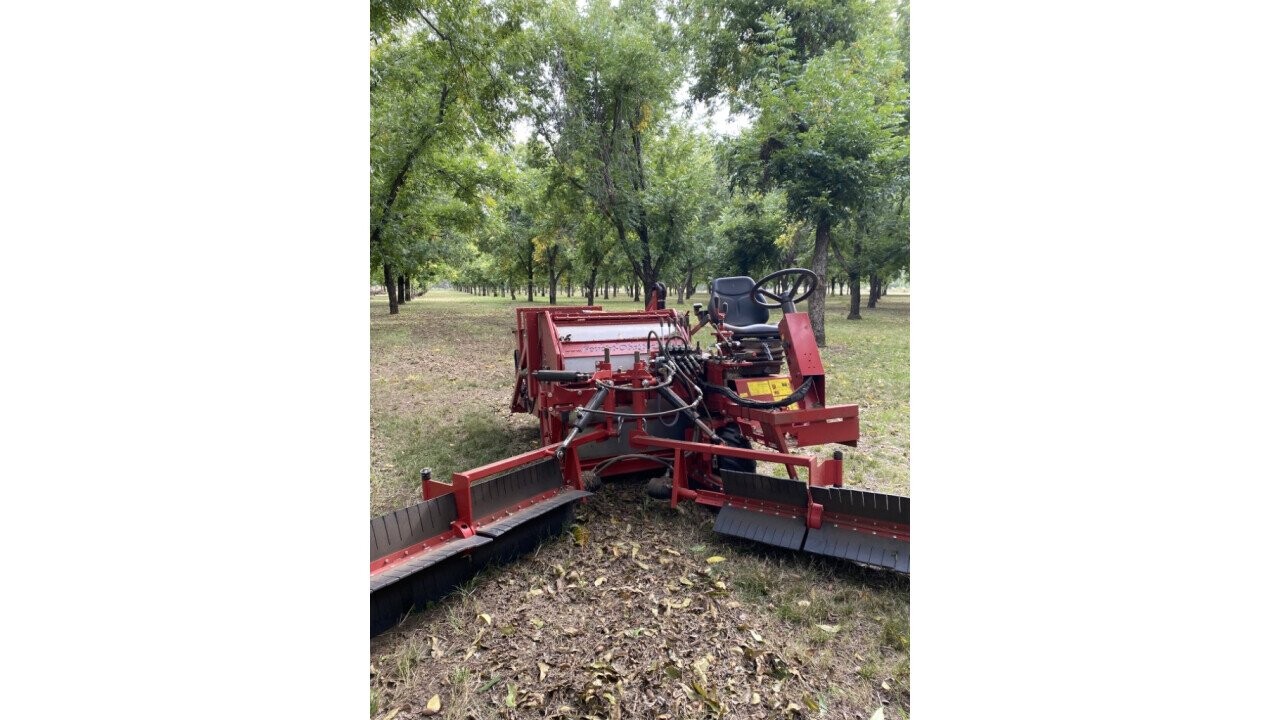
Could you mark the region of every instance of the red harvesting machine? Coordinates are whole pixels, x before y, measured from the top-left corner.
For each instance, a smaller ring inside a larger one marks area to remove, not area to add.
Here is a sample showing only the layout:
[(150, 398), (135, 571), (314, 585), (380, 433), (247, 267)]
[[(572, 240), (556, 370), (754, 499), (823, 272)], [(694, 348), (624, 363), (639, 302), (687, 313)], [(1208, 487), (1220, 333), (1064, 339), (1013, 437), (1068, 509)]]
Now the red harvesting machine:
[[(542, 448), (454, 475), (447, 484), (422, 471), (422, 503), (371, 520), (371, 633), (376, 634), (394, 626), (409, 610), (442, 597), (487, 563), (509, 561), (565, 528), (574, 502), (591, 495), (608, 476), (650, 474), (648, 493), (671, 504), (689, 500), (716, 510), (715, 532), (909, 574), (909, 498), (843, 487), (842, 450), (824, 459), (790, 452), (794, 448), (834, 443), (855, 447), (859, 436), (858, 405), (827, 405), (823, 365), (807, 314), (796, 311), (796, 304), (810, 296), (819, 278), (810, 270), (795, 268), (777, 271), (757, 282), (746, 276), (714, 279), (709, 310), (695, 303), (696, 324), (665, 305), (665, 287), (655, 286), (644, 311), (608, 312), (598, 307), (529, 307), (516, 309), (515, 383), (510, 410), (534, 414), (540, 419)], [(756, 462), (781, 464), (788, 478), (757, 473)], [(691, 338), (705, 327), (711, 331), (706, 351)], [(777, 325), (768, 323), (770, 308), (783, 311)]]

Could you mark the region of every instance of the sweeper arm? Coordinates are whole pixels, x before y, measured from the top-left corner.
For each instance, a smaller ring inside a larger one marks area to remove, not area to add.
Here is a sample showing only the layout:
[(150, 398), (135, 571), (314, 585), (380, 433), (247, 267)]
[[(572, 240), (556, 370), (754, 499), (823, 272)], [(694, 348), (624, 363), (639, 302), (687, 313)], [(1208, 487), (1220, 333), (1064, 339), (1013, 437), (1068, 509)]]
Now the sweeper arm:
[(461, 473), (454, 473), (451, 485), (434, 481), (427, 470), (423, 475), (423, 503), (371, 519), (371, 634), (375, 635), (395, 625), (405, 613), (446, 595), (486, 564), (505, 562), (534, 548), (539, 542), (560, 532), (571, 516), (571, 503), (592, 494), (582, 489), (576, 446), (599, 438), (599, 432), (584, 436), (557, 458), (558, 443)]

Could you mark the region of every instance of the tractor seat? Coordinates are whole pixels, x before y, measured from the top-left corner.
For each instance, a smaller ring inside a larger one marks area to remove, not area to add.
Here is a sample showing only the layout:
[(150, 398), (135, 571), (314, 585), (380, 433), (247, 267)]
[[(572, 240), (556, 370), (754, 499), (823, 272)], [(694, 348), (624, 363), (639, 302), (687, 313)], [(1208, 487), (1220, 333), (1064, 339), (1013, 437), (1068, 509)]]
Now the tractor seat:
[(768, 323), (769, 311), (753, 298), (749, 293), (756, 283), (752, 278), (744, 276), (718, 278), (712, 281), (710, 289), (710, 313), (713, 321), (732, 331), (736, 337), (779, 337), (778, 325)]

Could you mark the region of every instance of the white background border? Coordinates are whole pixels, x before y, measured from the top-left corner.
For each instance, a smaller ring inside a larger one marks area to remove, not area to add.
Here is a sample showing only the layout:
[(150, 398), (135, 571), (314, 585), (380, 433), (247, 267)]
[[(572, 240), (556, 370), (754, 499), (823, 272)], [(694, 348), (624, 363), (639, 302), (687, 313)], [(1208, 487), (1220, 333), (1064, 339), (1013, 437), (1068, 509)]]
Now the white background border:
[[(0, 25), (4, 80), (3, 187), (2, 498), (4, 717), (80, 712), (137, 717), (362, 717), (367, 703), (364, 561), (368, 458), (367, 191), (367, 8), (359, 4), (233, 2), (213, 5), (68, 3), (7, 8)], [(917, 2), (913, 8), (913, 679), (913, 717), (1202, 717), (1268, 709), (1276, 631), (1274, 578), (1276, 189), (1275, 18), (1268, 5)]]

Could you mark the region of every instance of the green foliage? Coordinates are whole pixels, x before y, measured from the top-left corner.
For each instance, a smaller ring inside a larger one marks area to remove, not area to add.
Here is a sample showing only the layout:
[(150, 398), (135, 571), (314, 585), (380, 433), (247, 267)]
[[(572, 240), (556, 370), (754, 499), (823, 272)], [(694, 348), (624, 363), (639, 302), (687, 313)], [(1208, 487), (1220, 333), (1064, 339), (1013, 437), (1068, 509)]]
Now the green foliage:
[(694, 160), (686, 162), (674, 155), (689, 148), (688, 132), (669, 123), (668, 110), (681, 77), (682, 61), (672, 25), (661, 18), (653, 4), (644, 0), (588, 0), (580, 11), (572, 0), (556, 0), (533, 23), (541, 45), (532, 65), (521, 78), (527, 89), (525, 110), (532, 117), (537, 139), (544, 143), (547, 160), (553, 168), (553, 180), (581, 194), (614, 228), (618, 244), (637, 273), (649, 279), (660, 271), (682, 238), (687, 207), (673, 207), (672, 199), (681, 184), (704, 187)]
[(689, 94), (698, 101), (714, 101), (723, 97), (735, 113), (758, 105), (766, 88), (758, 80), (760, 75), (776, 73), (780, 51), (784, 49), (789, 62), (800, 67), (838, 43), (851, 43), (856, 40), (869, 12), (870, 3), (845, 0), (685, 0), (679, 5), (684, 39), (691, 53), (693, 83)]
[(502, 191), (507, 180), (504, 163), (487, 139), (503, 136), (512, 117), (509, 99), (514, 90), (506, 70), (513, 56), (508, 50), (520, 40), (518, 3), (463, 0), (429, 5), (409, 2), (371, 3), (371, 21), (376, 41), (370, 58), (370, 259), (374, 272), (385, 264), (402, 275), (420, 275), (453, 263), (466, 247), (458, 242), (461, 234), (483, 222), (494, 193)]
[[(442, 279), (471, 287), (539, 288), (561, 279), (574, 285), (627, 284), (635, 277), (677, 288), (720, 274), (763, 274), (788, 264), (816, 262), (813, 238), (826, 230), (843, 271), (894, 276), (907, 269), (909, 254), (909, 5), (865, 0), (681, 0), (660, 6), (651, 0), (450, 0), (374, 0), (370, 6), (370, 266), (372, 282), (381, 283), (385, 267), (420, 284)], [(693, 127), (675, 100), (684, 86), (691, 101), (726, 102), (751, 120), (738, 137), (719, 143)], [(515, 121), (530, 134), (517, 148), (510, 137)]]
[(722, 276), (743, 275), (759, 276), (779, 268), (782, 259), (780, 241), (785, 241), (787, 227), (783, 195), (778, 192), (763, 194), (756, 192), (735, 194), (724, 207), (716, 225), (716, 245), (714, 266), (717, 274)]
[(897, 57), (893, 36), (885, 32), (869, 33), (850, 46), (839, 45), (801, 67), (793, 55), (790, 31), (774, 17), (767, 20), (769, 31), (776, 40), (767, 59), (768, 70), (757, 75), (756, 84), (762, 88), (757, 121), (729, 148), (729, 165), (733, 186), (781, 190), (786, 198), (788, 212), (799, 219), (840, 221), (849, 217), (901, 168), (909, 150), (905, 135), (899, 132), (904, 122), (906, 87), (903, 79), (904, 66)]

